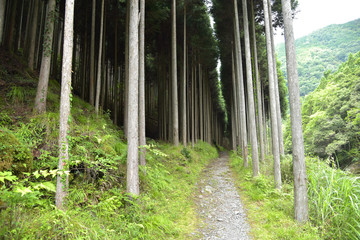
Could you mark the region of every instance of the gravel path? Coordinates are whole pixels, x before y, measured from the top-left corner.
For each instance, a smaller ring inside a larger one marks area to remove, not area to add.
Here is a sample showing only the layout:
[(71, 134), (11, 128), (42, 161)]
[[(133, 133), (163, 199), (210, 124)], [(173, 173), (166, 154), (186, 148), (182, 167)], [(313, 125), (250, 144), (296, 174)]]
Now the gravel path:
[(198, 230), (198, 233), (195, 233), (195, 239), (205, 239), (244, 240), (250, 239), (249, 234), (250, 227), (247, 221), (247, 217), (242, 205), (240, 197), (233, 182), (228, 164), (229, 159), (227, 153), (221, 153), (219, 158), (215, 160), (206, 168), (202, 174), (201, 181), (197, 183), (198, 187), (197, 198), (197, 213), (203, 224), (202, 228)]

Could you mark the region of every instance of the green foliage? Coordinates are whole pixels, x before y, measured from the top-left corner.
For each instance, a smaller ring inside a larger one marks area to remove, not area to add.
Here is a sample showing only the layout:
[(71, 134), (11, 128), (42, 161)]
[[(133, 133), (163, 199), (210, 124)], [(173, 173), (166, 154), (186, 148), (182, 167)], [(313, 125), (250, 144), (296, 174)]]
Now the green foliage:
[[(360, 87), (359, 83), (360, 71), (360, 53), (349, 56), (349, 60), (345, 63), (334, 73), (328, 73), (322, 78), (321, 83), (317, 89), (306, 97), (303, 103), (302, 109), (305, 147), (308, 154), (313, 154), (322, 158), (335, 157), (341, 167), (344, 167), (352, 162), (359, 161), (359, 155), (358, 150), (360, 146), (359, 138), (360, 130), (359, 120), (360, 110)], [(286, 134), (286, 146), (290, 148), (290, 127), (287, 127)]]
[(33, 162), (33, 158), (29, 148), (20, 141), (18, 139), (13, 132), (5, 128), (0, 128), (0, 171), (11, 170), (18, 174), (31, 169)]
[[(329, 71), (335, 71), (340, 64), (346, 61), (347, 56), (351, 53), (357, 53), (360, 49), (359, 31), (360, 27), (360, 19), (339, 25), (331, 25), (317, 31), (309, 35), (296, 40), (296, 48), (298, 64), (298, 69), (300, 89), (300, 95), (305, 96), (311, 92), (314, 91), (321, 81), (323, 73)], [(283, 63), (281, 68), (284, 73), (286, 72), (286, 63), (285, 48), (284, 44), (279, 44), (277, 47), (278, 58)]]
[[(258, 177), (252, 178), (252, 171), (251, 167), (247, 168), (243, 167), (243, 159), (237, 154), (231, 152), (230, 159), (232, 168), (235, 172), (237, 181), (243, 204), (247, 210), (247, 214), (250, 223), (254, 226), (251, 230), (254, 239), (297, 239), (301, 240), (306, 239), (310, 240), (315, 239), (321, 239), (316, 228), (309, 223), (302, 225), (298, 224), (294, 219), (294, 207), (293, 188), (291, 180), (288, 179), (283, 182), (282, 190), (278, 190), (274, 189), (271, 159), (268, 159), (260, 165), (261, 173)], [(282, 170), (282, 176), (287, 176), (289, 169)], [(282, 161), (287, 162), (291, 160), (287, 157)]]
[(20, 86), (13, 86), (7, 94), (7, 96), (12, 102), (12, 103), (16, 104), (23, 103), (26, 97), (26, 89)]
[(325, 163), (313, 158), (307, 158), (308, 172), (308, 190), (311, 221), (319, 228), (324, 239), (359, 239), (360, 235), (360, 223), (359, 219), (360, 213), (360, 187), (359, 178), (337, 169), (327, 166), (331, 163)]

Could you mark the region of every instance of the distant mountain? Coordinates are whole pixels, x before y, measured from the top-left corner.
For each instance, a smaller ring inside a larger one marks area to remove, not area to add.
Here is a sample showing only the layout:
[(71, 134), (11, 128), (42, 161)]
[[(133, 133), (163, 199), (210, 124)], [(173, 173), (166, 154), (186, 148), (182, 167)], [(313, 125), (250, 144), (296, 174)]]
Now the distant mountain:
[[(360, 19), (359, 19), (343, 24), (336, 24), (328, 26), (296, 40), (296, 47), (300, 88), (300, 93), (302, 97), (313, 91), (319, 84), (322, 76), (325, 71), (334, 71), (338, 68), (340, 64), (346, 61), (350, 53), (355, 53), (360, 51)], [(276, 48), (278, 59), (282, 63), (281, 68), (286, 78), (286, 60), (284, 43), (276, 45)]]

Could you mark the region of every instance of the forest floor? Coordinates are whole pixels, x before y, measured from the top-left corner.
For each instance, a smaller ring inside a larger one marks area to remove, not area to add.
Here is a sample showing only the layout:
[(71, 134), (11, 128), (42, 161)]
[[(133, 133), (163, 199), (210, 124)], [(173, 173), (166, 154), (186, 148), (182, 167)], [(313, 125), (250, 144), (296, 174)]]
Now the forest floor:
[(200, 226), (197, 233), (193, 233), (195, 239), (202, 239), (211, 240), (209, 239), (243, 240), (252, 239), (249, 235), (250, 227), (247, 221), (246, 211), (243, 207), (240, 197), (235, 185), (229, 163), (229, 157), (227, 153), (221, 152), (219, 158), (213, 160), (204, 170), (200, 182), (197, 183), (197, 190), (195, 194), (197, 209), (197, 213), (202, 223), (202, 226)]

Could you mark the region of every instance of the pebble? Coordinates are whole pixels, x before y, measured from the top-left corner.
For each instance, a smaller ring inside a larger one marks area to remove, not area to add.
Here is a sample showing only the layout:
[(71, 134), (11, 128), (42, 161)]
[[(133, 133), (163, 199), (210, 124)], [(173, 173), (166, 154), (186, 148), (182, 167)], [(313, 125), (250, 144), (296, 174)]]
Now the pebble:
[(243, 208), (240, 197), (232, 180), (230, 169), (228, 165), (228, 155), (225, 153), (221, 153), (220, 157), (212, 162), (207, 168), (202, 176), (202, 178), (198, 185), (199, 192), (209, 194), (201, 195), (200, 194), (197, 200), (197, 208), (198, 216), (205, 225), (205, 227), (199, 229), (193, 236), (201, 236), (194, 239), (211, 240), (219, 239), (224, 240), (250, 240), (249, 231), (250, 233), (250, 227), (247, 221), (246, 213)]

